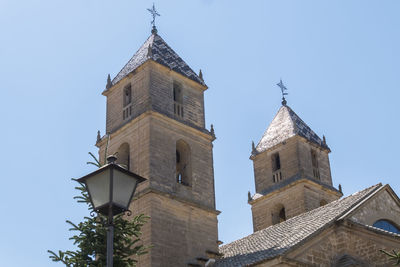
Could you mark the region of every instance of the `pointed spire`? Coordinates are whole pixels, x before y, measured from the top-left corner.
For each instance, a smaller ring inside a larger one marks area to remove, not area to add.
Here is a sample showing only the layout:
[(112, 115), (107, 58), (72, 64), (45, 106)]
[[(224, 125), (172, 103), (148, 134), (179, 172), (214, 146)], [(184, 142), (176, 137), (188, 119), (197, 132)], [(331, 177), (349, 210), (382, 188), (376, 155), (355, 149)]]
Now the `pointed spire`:
[(252, 154), (255, 155), (257, 153), (254, 141), (252, 141)]
[(323, 137), (323, 144), (326, 145), (326, 138), (324, 134)]
[(199, 73), (199, 78), (204, 81), (202, 71), (200, 68)]
[(211, 135), (215, 137), (215, 133), (213, 124), (211, 124), (211, 128), (210, 131)]
[(96, 145), (99, 141), (100, 142), (101, 139), (100, 130), (98, 130), (97, 134), (97, 138)]
[(110, 74), (108, 74), (107, 80), (106, 89), (108, 89), (112, 87), (112, 82), (110, 76)]
[(248, 202), (252, 201), (251, 193), (252, 192), (248, 191)]
[(339, 192), (343, 194), (342, 187), (340, 183), (339, 186)]

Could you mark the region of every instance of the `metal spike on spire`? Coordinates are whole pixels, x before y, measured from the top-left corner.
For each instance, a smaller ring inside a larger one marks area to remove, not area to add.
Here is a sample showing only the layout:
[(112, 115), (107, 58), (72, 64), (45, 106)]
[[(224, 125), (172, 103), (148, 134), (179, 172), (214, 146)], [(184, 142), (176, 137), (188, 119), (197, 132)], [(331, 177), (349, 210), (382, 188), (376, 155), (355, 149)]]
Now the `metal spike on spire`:
[(282, 94), (282, 105), (286, 105), (287, 103), (286, 98), (285, 100), (285, 95), (288, 95), (288, 93), (284, 92), (288, 90), (287, 89), (283, 83), (281, 78), (280, 81), (277, 85), (279, 87), (280, 87)]
[(152, 20), (151, 22), (152, 26), (152, 34), (156, 34), (157, 32), (157, 30), (155, 24), (155, 20), (157, 16), (160, 16), (160, 14), (156, 11), (154, 2), (153, 5), (151, 9), (149, 8), (147, 9), (150, 13), (151, 14), (153, 19)]

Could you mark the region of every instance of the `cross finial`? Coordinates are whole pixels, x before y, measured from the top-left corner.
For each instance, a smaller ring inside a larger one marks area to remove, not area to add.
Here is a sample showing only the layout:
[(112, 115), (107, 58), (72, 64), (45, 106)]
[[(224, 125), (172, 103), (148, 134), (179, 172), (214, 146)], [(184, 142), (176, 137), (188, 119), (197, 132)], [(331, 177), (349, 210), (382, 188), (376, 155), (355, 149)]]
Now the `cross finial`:
[(288, 93), (284, 92), (288, 90), (287, 89), (284, 85), (282, 81), (282, 79), (280, 79), (280, 82), (276, 85), (281, 88), (282, 96), (282, 105), (286, 105), (287, 103), (286, 98), (285, 100), (285, 95), (288, 95)]
[(151, 14), (153, 19), (152, 20), (151, 22), (152, 26), (152, 34), (156, 34), (157, 32), (156, 25), (155, 27), (155, 22), (156, 16), (160, 16), (160, 14), (156, 11), (154, 3), (153, 4), (153, 5), (151, 9), (149, 8), (147, 9), (150, 13)]

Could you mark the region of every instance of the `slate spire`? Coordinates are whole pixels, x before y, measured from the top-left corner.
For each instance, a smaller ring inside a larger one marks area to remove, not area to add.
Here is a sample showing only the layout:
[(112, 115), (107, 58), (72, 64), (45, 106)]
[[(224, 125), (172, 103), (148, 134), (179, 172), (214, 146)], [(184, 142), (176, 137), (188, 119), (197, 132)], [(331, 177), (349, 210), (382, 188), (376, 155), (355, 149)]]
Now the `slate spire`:
[(329, 149), (326, 143), (286, 104), (281, 106), (281, 107), (261, 139), (256, 148), (257, 153), (260, 153), (296, 135), (303, 137), (309, 141), (318, 145), (324, 148)]
[(113, 86), (148, 60), (152, 60), (160, 64), (165, 66), (174, 71), (204, 86), (207, 86), (204, 82), (187, 64), (160, 36), (156, 33), (153, 33), (138, 50), (128, 62), (115, 77), (112, 81)]

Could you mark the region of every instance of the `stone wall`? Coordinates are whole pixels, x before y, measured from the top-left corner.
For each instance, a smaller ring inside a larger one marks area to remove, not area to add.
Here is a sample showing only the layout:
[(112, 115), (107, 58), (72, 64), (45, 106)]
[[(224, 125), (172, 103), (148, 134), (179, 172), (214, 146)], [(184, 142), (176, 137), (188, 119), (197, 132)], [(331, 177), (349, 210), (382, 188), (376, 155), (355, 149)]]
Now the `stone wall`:
[[(150, 89), (152, 109), (168, 116), (197, 126), (201, 128), (205, 128), (204, 111), (204, 88), (192, 81), (174, 72), (163, 66), (153, 63), (150, 74)], [(173, 88), (174, 82), (180, 85), (182, 91), (183, 99), (182, 106), (183, 104), (184, 114), (183, 118), (174, 114)]]
[[(150, 133), (151, 138), (150, 145), (150, 165), (151, 187), (166, 192), (173, 194), (181, 198), (215, 210), (215, 196), (213, 167), (212, 144), (211, 136), (200, 133), (200, 132), (180, 123), (175, 123), (170, 119), (160, 116), (152, 116), (151, 130)], [(175, 171), (176, 171), (176, 145), (179, 140), (182, 140), (190, 146), (190, 161), (191, 180), (188, 186), (177, 182)]]
[(290, 185), (277, 190), (265, 196), (251, 202), (252, 207), (253, 225), (254, 232), (260, 230), (274, 224), (272, 219), (279, 211), (281, 207), (285, 207), (286, 218), (288, 219), (316, 208), (320, 206), (321, 200), (325, 200), (329, 203), (339, 198), (339, 195), (335, 192), (328, 190), (322, 186), (307, 180), (300, 180)]
[(292, 138), (270, 150), (264, 152), (258, 155), (253, 158), (254, 174), (255, 178), (256, 192), (261, 192), (272, 186), (276, 184), (273, 179), (272, 154), (279, 153), (280, 160), (281, 166), (282, 180), (289, 178), (299, 173), (299, 160), (297, 154), (297, 138)]
[(332, 187), (332, 182), (329, 159), (327, 150), (324, 150), (319, 147), (308, 142), (303, 137), (295, 136), (278, 145), (273, 148), (253, 157), (252, 156), (253, 162), (256, 190), (259, 193), (277, 184), (273, 180), (273, 176), (272, 155), (278, 152), (280, 158), (282, 178), (281, 182), (296, 175), (302, 175), (313, 178), (313, 170), (311, 156), (311, 149), (315, 150), (317, 154), (318, 166), (321, 182)]
[(150, 68), (149, 64), (144, 64), (131, 74), (126, 77), (107, 91), (103, 93), (107, 98), (106, 123), (106, 134), (114, 131), (120, 127), (130, 119), (123, 120), (123, 95), (124, 89), (127, 85), (131, 85), (132, 93), (132, 114), (129, 119), (135, 118), (147, 110), (149, 110), (151, 101), (149, 92), (150, 72)]
[(356, 210), (354, 214), (351, 218), (355, 221), (364, 224), (372, 226), (377, 220), (384, 219), (392, 222), (399, 227), (400, 225), (400, 207), (397, 198), (391, 190), (387, 189), (386, 190), (382, 190), (379, 194), (370, 200), (367, 201), (360, 209)]
[(378, 250), (383, 249), (389, 251), (400, 249), (400, 239), (383, 234), (379, 234), (365, 229), (359, 226), (349, 224), (345, 225), (333, 226), (320, 235), (316, 238), (303, 245), (298, 249), (290, 253), (287, 257), (312, 266), (335, 266), (338, 260), (345, 255), (359, 261), (367, 266), (390, 266), (389, 258)]
[(314, 144), (309, 142), (305, 142), (304, 138), (300, 138), (297, 144), (298, 148), (299, 167), (299, 171), (303, 173), (305, 176), (309, 177), (314, 178), (313, 171), (312, 161), (311, 156), (311, 150), (315, 151), (317, 156), (319, 175), (320, 173), (320, 181), (327, 185), (332, 186), (332, 181), (330, 167), (328, 152), (327, 150), (322, 149), (318, 146)]
[(144, 213), (151, 216), (150, 221), (143, 227), (143, 244), (154, 246), (150, 249), (150, 253), (139, 257), (139, 267), (156, 266), (162, 267), (167, 266), (185, 266), (189, 262), (194, 262), (197, 257), (205, 257), (207, 251), (212, 251), (217, 252), (217, 242), (218, 238), (217, 225), (217, 213), (192, 206), (176, 200), (168, 196), (150, 192), (141, 196), (131, 204), (131, 209), (136, 214)]
[[(153, 246), (148, 254), (139, 257), (139, 266), (183, 266), (190, 261), (195, 262), (197, 257), (205, 258), (207, 250), (217, 252), (218, 248), (217, 212), (215, 208), (215, 199), (212, 145), (213, 137), (204, 127), (204, 104), (203, 93), (206, 88), (163, 66), (149, 60), (103, 94), (107, 97), (107, 111), (106, 130), (110, 135), (107, 155), (116, 153), (120, 148), (129, 146), (129, 166), (131, 171), (148, 180), (138, 185), (131, 208), (133, 215), (142, 213), (151, 217), (150, 222), (143, 227), (143, 244)], [(190, 158), (190, 184), (177, 183), (177, 141), (183, 141), (188, 147)], [(178, 82), (182, 87), (184, 116), (176, 116), (174, 112), (173, 83)], [(123, 99), (124, 87), (131, 84), (132, 96), (132, 113), (128, 119), (123, 120)], [(107, 135), (98, 143), (100, 159), (103, 163), (107, 141)]]

